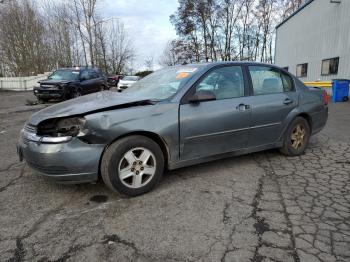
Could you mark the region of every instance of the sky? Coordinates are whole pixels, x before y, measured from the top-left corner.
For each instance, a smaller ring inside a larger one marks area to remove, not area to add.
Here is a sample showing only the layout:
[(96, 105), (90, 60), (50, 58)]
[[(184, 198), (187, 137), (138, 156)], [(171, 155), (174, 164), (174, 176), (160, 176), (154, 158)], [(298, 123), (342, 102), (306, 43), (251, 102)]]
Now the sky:
[(173, 25), (170, 23), (169, 16), (177, 11), (178, 4), (177, 0), (104, 0), (99, 7), (101, 13), (105, 18), (116, 17), (120, 18), (124, 25), (128, 35), (132, 39), (136, 52), (136, 58), (133, 67), (139, 69), (145, 69), (145, 60), (151, 57), (154, 59), (155, 69), (159, 68), (158, 61), (168, 41), (176, 38), (176, 34)]

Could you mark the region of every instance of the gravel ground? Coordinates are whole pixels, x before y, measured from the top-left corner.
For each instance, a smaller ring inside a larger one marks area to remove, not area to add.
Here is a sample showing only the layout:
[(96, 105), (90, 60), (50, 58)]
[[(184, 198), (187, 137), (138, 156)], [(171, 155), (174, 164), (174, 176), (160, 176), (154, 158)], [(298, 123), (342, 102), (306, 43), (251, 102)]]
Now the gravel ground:
[(350, 103), (331, 104), (330, 117), (326, 128), (312, 139), (304, 156), (289, 158), (281, 155), (275, 150), (222, 160), (168, 172), (159, 187), (147, 194), (136, 198), (124, 198), (109, 191), (102, 183), (83, 185), (58, 185), (36, 175), (23, 163), (18, 162), (15, 146), (19, 132), (27, 118), (33, 113), (46, 105), (26, 106), (26, 99), (35, 100), (31, 93), (0, 92), (0, 261), (292, 261), (350, 261)]

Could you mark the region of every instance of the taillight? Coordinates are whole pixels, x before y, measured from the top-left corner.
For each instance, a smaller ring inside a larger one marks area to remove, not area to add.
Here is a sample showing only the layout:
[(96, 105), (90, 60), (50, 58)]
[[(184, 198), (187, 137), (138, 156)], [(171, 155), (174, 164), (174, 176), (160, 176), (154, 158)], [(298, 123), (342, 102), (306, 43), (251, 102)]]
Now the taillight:
[(323, 90), (322, 96), (324, 105), (328, 105), (329, 101), (329, 97), (327, 92), (325, 91), (327, 90)]

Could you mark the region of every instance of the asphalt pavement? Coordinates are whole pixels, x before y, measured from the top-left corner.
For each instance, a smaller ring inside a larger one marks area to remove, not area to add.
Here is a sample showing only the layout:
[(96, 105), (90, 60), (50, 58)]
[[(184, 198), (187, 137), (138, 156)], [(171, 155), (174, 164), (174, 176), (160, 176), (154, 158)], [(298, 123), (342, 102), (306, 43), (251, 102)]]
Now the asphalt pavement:
[(58, 185), (33, 173), (24, 162), (19, 162), (15, 147), (19, 132), (30, 115), (48, 105), (32, 105), (35, 99), (31, 93), (0, 92), (0, 261), (225, 261), (350, 261), (350, 102), (331, 104), (328, 124), (322, 132), (313, 137), (305, 155), (298, 157), (286, 157), (273, 150), (227, 159), (167, 172), (161, 184), (152, 192), (135, 198), (127, 198), (111, 192), (102, 183), (82, 185)]

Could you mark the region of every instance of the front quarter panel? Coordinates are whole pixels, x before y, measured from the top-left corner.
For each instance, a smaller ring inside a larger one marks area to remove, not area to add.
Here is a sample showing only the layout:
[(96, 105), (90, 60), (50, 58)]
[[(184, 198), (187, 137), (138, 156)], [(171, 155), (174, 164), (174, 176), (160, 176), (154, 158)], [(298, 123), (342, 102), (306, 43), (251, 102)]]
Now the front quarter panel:
[(87, 140), (98, 141), (95, 143), (110, 144), (121, 137), (131, 134), (146, 132), (154, 134), (161, 138), (167, 147), (169, 161), (176, 161), (179, 155), (178, 150), (178, 103), (167, 103), (160, 103), (155, 105), (139, 106), (101, 112), (88, 115), (85, 116), (86, 120), (86, 126), (88, 130)]

